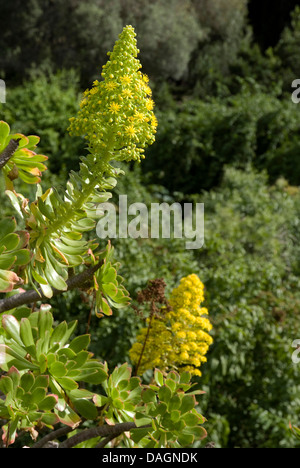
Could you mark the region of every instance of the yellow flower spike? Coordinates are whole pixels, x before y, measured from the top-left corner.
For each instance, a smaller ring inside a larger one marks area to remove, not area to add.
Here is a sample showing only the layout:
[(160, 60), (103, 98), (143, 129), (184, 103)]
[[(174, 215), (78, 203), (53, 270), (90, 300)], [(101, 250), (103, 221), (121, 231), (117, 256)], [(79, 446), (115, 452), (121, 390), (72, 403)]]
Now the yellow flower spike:
[(120, 105), (114, 102), (110, 104), (109, 109), (112, 114), (114, 114), (118, 113), (120, 109)]
[[(207, 317), (202, 317), (201, 314), (208, 314), (208, 310), (200, 305), (204, 299), (204, 286), (197, 275), (193, 274), (181, 279), (179, 286), (172, 291), (169, 303), (173, 309), (163, 314), (164, 310), (162, 309), (162, 317), (153, 319), (139, 369), (142, 374), (148, 369), (154, 369), (156, 366), (163, 370), (174, 368), (180, 372), (189, 371), (192, 375), (201, 376), (201, 372), (199, 369), (202, 363), (206, 362), (206, 355), (210, 346), (213, 341), (212, 337), (207, 333), (212, 327), (211, 323)], [(136, 365), (139, 360), (145, 339), (147, 329), (142, 329), (137, 336), (137, 343), (135, 343), (129, 353), (132, 362)]]
[[(84, 93), (84, 100), (76, 118), (70, 121), (69, 132), (75, 135), (85, 136), (89, 143), (91, 153), (103, 153), (103, 149), (107, 148), (110, 152), (114, 151), (114, 160), (139, 160), (144, 158), (144, 149), (155, 141), (156, 125), (156, 119), (153, 112), (154, 102), (149, 97), (151, 90), (148, 85), (149, 78), (140, 71), (141, 65), (137, 58), (138, 52), (135, 36), (136, 36), (133, 26), (126, 26), (123, 30), (112, 51), (108, 53), (109, 61), (103, 66), (101, 75), (104, 80), (100, 81), (94, 81), (92, 89)], [(92, 127), (97, 121), (97, 131)], [(128, 127), (128, 122), (132, 123)]]

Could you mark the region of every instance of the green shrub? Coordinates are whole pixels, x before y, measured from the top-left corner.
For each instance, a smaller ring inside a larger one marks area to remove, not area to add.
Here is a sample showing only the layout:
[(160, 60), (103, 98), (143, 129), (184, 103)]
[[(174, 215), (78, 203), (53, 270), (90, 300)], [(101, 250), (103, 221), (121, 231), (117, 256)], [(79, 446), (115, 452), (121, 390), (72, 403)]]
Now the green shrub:
[(269, 188), (266, 175), (251, 171), (241, 172), (228, 168), (221, 188), (204, 196), (206, 212), (205, 247), (195, 253), (201, 269), (201, 277), (207, 288), (207, 304), (214, 327), (214, 343), (208, 357), (208, 365), (203, 367), (202, 388), (204, 381), (207, 392), (205, 409), (210, 421), (210, 432), (218, 445), (229, 447), (296, 447), (298, 443), (289, 430), (289, 421), (297, 425), (299, 420), (300, 368), (292, 362), (292, 343), (299, 335), (299, 306), (300, 302), (299, 285), (299, 232), (298, 228), (299, 190), (291, 191), (286, 183), (279, 181), (277, 185)]

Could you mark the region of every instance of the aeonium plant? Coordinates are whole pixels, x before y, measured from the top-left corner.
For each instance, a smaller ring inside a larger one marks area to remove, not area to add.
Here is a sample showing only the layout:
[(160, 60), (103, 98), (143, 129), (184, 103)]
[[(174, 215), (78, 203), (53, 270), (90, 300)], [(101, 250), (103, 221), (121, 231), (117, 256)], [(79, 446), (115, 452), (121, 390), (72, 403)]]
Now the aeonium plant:
[[(94, 357), (89, 351), (90, 335), (75, 336), (77, 321), (56, 323), (51, 307), (51, 298), (74, 289), (83, 289), (94, 297), (93, 309), (97, 317), (110, 316), (115, 308), (125, 307), (131, 301), (118, 272), (119, 265), (114, 259), (114, 252), (110, 241), (104, 248), (85, 234), (94, 230), (98, 204), (107, 201), (122, 172), (115, 166), (114, 161), (141, 161), (145, 148), (154, 142), (157, 123), (153, 110), (154, 106), (147, 76), (141, 72), (134, 30), (131, 26), (126, 26), (117, 41), (99, 80), (95, 81), (92, 88), (85, 92), (78, 115), (70, 121), (70, 133), (83, 136), (87, 139), (89, 154), (81, 159), (79, 172), (71, 172), (64, 194), (52, 186), (44, 192), (39, 184), (47, 157), (34, 153), (40, 138), (10, 133), (9, 124), (0, 122), (0, 169), (6, 183), (6, 193), (12, 204), (15, 216), (0, 220), (0, 367), (0, 426), (3, 445), (22, 444), (22, 435), (29, 433), (33, 441), (31, 447), (46, 447), (53, 441), (66, 439), (55, 445), (64, 448), (79, 446), (106, 447), (113, 439), (115, 445), (130, 447), (178, 447), (192, 444), (205, 436), (204, 419), (197, 410), (196, 391), (191, 391), (190, 373), (155, 369), (153, 384), (145, 385), (126, 363), (109, 372), (107, 364)], [(27, 183), (36, 185), (36, 194), (33, 200), (28, 199), (16, 190), (18, 177)]]

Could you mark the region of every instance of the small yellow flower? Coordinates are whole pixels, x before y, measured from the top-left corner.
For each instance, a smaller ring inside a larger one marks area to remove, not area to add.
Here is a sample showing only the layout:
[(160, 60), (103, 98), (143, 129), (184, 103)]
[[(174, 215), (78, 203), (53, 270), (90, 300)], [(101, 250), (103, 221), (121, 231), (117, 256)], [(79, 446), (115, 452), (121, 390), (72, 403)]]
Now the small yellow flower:
[(187, 334), (188, 339), (191, 340), (195, 340), (197, 338), (197, 334), (195, 332), (191, 331), (190, 330)]
[(125, 88), (122, 92), (122, 95), (126, 98), (132, 98), (133, 96), (133, 94), (131, 90), (126, 88), (126, 90)]
[(176, 322), (172, 324), (172, 331), (175, 332), (179, 330), (182, 326), (179, 322)]
[(118, 113), (120, 109), (120, 105), (114, 102), (111, 103), (109, 108), (111, 112), (116, 114)]
[(136, 111), (134, 115), (134, 119), (140, 121), (144, 121), (145, 119), (146, 118), (144, 113)]
[(150, 87), (148, 85), (144, 85), (144, 90), (148, 96), (151, 96), (152, 95), (152, 91)]
[(181, 331), (177, 333), (177, 337), (181, 339), (185, 339), (186, 337), (186, 333), (183, 331)]
[(183, 361), (187, 361), (189, 358), (189, 354), (185, 351), (180, 354), (180, 359)]
[(117, 83), (112, 81), (110, 82), (105, 83), (105, 85), (104, 85), (107, 90), (109, 91), (113, 90), (117, 87)]
[(126, 76), (121, 76), (120, 78), (120, 82), (124, 85), (128, 85), (130, 84), (132, 80), (130, 76), (124, 75)]
[(154, 107), (154, 102), (153, 100), (149, 98), (149, 99), (146, 100), (146, 107), (148, 111), (152, 111)]
[(158, 122), (156, 117), (154, 115), (151, 120), (151, 126), (155, 131), (157, 127), (158, 126)]
[(128, 126), (125, 130), (126, 134), (130, 137), (132, 138), (136, 136), (136, 130), (134, 126), (132, 125), (130, 126)]

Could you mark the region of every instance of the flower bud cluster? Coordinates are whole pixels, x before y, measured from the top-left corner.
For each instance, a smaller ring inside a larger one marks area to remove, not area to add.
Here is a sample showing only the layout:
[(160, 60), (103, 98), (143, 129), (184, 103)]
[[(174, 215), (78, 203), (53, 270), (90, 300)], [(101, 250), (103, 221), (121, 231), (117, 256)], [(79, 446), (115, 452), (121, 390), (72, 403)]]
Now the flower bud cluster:
[(132, 26), (126, 26), (115, 45), (113, 51), (108, 53), (110, 59), (103, 67), (101, 81), (95, 80), (92, 89), (85, 92), (77, 117), (70, 119), (71, 123), (69, 128), (70, 134), (79, 135), (84, 135), (89, 142), (89, 148), (92, 154), (101, 154), (105, 149), (115, 152), (112, 159), (129, 161), (144, 158), (144, 149), (154, 142), (157, 124), (156, 118), (153, 112), (154, 103), (151, 97), (151, 91), (148, 77), (140, 71), (141, 65), (137, 58), (138, 52), (134, 30)]

